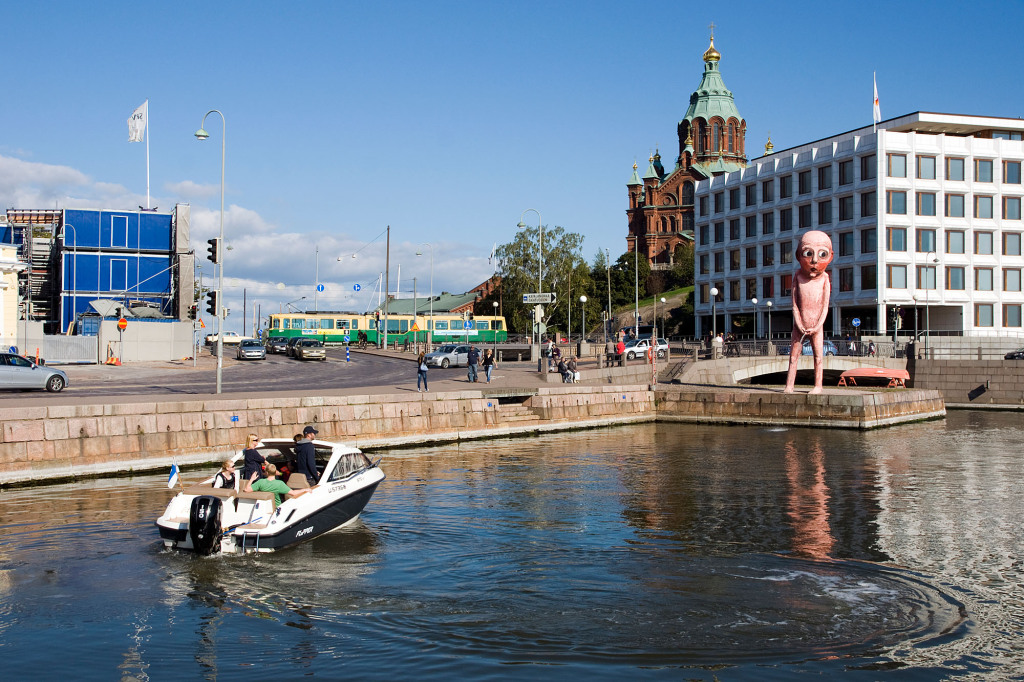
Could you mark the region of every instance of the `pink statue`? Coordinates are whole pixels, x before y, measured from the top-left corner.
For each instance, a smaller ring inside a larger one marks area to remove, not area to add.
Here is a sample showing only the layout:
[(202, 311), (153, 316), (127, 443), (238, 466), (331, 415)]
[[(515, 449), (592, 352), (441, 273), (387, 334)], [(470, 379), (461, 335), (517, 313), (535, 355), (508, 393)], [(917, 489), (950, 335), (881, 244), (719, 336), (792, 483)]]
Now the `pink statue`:
[(790, 393), (794, 391), (798, 361), (801, 355), (804, 339), (810, 339), (813, 355), (815, 385), (810, 394), (822, 393), (824, 324), (829, 308), (831, 288), (830, 279), (825, 270), (833, 259), (832, 242), (826, 233), (814, 230), (804, 234), (799, 243), (797, 257), (800, 267), (795, 274), (792, 294), (794, 323), (791, 338), (791, 348), (785, 393)]

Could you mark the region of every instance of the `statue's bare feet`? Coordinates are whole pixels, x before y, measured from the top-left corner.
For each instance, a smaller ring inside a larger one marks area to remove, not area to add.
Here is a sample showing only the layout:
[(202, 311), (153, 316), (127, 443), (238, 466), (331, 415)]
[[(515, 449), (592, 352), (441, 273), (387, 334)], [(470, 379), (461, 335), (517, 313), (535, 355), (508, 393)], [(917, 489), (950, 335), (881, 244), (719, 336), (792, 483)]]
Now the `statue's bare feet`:
[(789, 394), (794, 393), (794, 388), (793, 386), (789, 386), (787, 385), (784, 390), (784, 394), (785, 393)]
[(809, 394), (822, 394), (824, 389), (820, 386), (816, 386), (809, 391)]

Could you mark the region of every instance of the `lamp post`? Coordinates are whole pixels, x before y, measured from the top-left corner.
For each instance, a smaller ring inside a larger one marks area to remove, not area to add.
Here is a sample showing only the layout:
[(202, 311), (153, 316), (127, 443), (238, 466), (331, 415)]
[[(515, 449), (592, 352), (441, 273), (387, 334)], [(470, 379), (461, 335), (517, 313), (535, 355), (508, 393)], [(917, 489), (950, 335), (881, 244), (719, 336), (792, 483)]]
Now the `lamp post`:
[[(430, 250), (430, 292), (428, 334), (427, 341), (426, 352), (430, 352), (434, 325), (432, 308), (433, 300), (433, 251), (432, 244), (428, 243), (425, 243), (421, 245), (426, 245)], [(422, 251), (418, 250), (416, 256), (422, 256)], [(495, 302), (495, 307), (498, 305)]]
[(633, 240), (634, 244), (635, 265), (634, 269), (635, 277), (635, 337), (639, 339), (639, 326), (638, 297), (638, 237), (634, 236)]
[(751, 301), (754, 306), (755, 315), (754, 318), (754, 328), (755, 342), (758, 338), (758, 299), (752, 296)]
[(712, 298), (711, 302), (712, 304), (712, 312), (713, 334), (713, 341), (717, 334), (717, 327), (716, 304), (716, 299), (719, 291), (716, 287), (712, 286), (709, 292)]
[[(666, 322), (665, 317), (665, 305), (667, 301), (665, 297), (661, 297), (659, 301), (663, 304), (662, 323), (662, 332), (661, 336), (663, 337), (666, 335), (665, 328), (666, 327), (665, 322)], [(658, 321), (655, 318), (655, 327)]]
[(585, 303), (588, 301), (587, 296), (581, 295), (579, 299), (581, 303), (581, 335), (580, 339), (581, 343), (585, 343)]
[(209, 134), (204, 128), (206, 118), (213, 113), (219, 114), (222, 119), (222, 154), (220, 200), (220, 224), (218, 249), (220, 250), (218, 268), (217, 299), (217, 332), (218, 336), (217, 347), (216, 394), (222, 393), (223, 328), (223, 273), (224, 265), (223, 261), (224, 253), (223, 245), (224, 235), (224, 198), (225, 176), (226, 138), (226, 120), (222, 112), (218, 110), (210, 110), (203, 117), (200, 128), (194, 135), (200, 141), (208, 139)]
[(608, 249), (605, 249), (606, 259), (607, 298), (607, 318), (604, 325), (604, 341), (607, 346), (607, 340), (608, 328), (612, 319), (611, 304), (610, 277), (610, 253)]
[[(538, 234), (538, 289), (537, 293), (543, 293), (543, 287), (542, 283), (543, 275), (543, 227), (541, 215), (536, 209), (528, 208), (521, 213), (521, 217), (517, 227), (524, 230), (526, 226), (523, 220), (526, 212), (532, 211), (537, 214), (539, 231)], [(542, 363), (540, 355), (540, 332), (535, 321), (535, 356), (538, 362), (538, 371), (542, 371)]]
[(926, 255), (926, 266), (925, 270), (926, 276), (926, 296), (925, 345), (925, 358), (928, 359), (928, 352), (930, 329), (930, 290), (935, 284), (935, 277), (934, 264), (938, 264), (938, 260), (934, 251), (929, 251)]
[[(497, 331), (495, 328), (494, 333), (492, 340), (492, 348), (494, 355), (494, 361), (497, 361), (496, 352), (496, 343)], [(498, 301), (493, 301), (492, 304), (494, 311), (494, 316), (497, 317), (499, 305)]]
[(771, 310), (774, 303), (770, 300), (766, 301), (767, 313), (767, 340), (771, 343)]

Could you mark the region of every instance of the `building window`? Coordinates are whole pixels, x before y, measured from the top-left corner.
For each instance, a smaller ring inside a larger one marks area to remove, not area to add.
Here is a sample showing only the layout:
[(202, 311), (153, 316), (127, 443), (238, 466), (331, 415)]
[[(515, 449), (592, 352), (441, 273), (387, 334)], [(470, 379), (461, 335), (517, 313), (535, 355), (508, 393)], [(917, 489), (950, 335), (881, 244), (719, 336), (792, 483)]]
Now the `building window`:
[(746, 248), (746, 269), (755, 269), (757, 265), (756, 253), (757, 251), (756, 247), (752, 246)]
[(974, 253), (977, 255), (991, 255), (994, 253), (993, 244), (993, 233), (984, 231), (974, 232)]
[(873, 154), (861, 158), (861, 180), (868, 180), (876, 178), (876, 158)]
[(897, 154), (891, 153), (887, 155), (887, 173), (888, 177), (906, 178), (906, 162), (907, 158), (905, 154)]
[(729, 228), (730, 240), (740, 240), (740, 222), (738, 218), (736, 219), (731, 219), (729, 223)]
[(702, 254), (699, 259), (699, 270), (700, 274), (704, 275), (709, 274), (709, 258), (707, 254)]
[(1002, 215), (1005, 220), (1021, 220), (1021, 197), (1003, 197), (1003, 202)]
[(862, 229), (860, 234), (861, 240), (860, 248), (861, 254), (873, 253), (877, 250), (876, 241), (876, 229), (873, 228)]
[(724, 222), (716, 222), (714, 225), (714, 240), (716, 244), (724, 242)]
[(920, 253), (936, 252), (936, 231), (933, 229), (928, 229), (916, 228), (916, 251)]
[(811, 174), (809, 170), (806, 170), (798, 173), (798, 192), (800, 195), (809, 194), (811, 191)]
[(977, 195), (974, 198), (974, 217), (980, 219), (989, 219), (993, 218), (993, 196)]
[(849, 292), (854, 290), (854, 272), (853, 268), (839, 268), (839, 288), (840, 292)]
[(965, 290), (965, 269), (961, 266), (947, 266), (945, 273), (945, 289), (960, 291)]
[(932, 265), (921, 265), (916, 267), (916, 287), (919, 289), (925, 289), (932, 290), (936, 288), (936, 267)]
[(946, 217), (964, 217), (965, 213), (965, 197), (961, 194), (947, 194), (945, 198), (945, 213)]
[(1004, 232), (1002, 236), (1002, 254), (1005, 256), (1020, 256), (1022, 252), (1021, 232)]
[(729, 190), (729, 207), (733, 210), (741, 208), (740, 203), (740, 188), (733, 188)]
[(838, 255), (841, 257), (854, 256), (854, 234), (851, 230), (850, 232), (839, 233), (838, 238), (839, 244)]
[(918, 192), (916, 196), (916, 214), (919, 216), (936, 216), (936, 194), (928, 192)]
[(768, 212), (763, 214), (762, 215), (762, 234), (766, 235), (774, 233), (774, 212)]
[(788, 274), (780, 276), (781, 295), (785, 297), (791, 296), (792, 292), (792, 275)]
[(780, 219), (779, 223), (780, 232), (791, 231), (792, 227), (792, 208), (785, 208), (780, 210)]
[(715, 122), (712, 127), (713, 132), (712, 147), (712, 151), (718, 151), (722, 149), (721, 143), (722, 133), (722, 128), (721, 123)]
[(714, 212), (719, 213), (724, 211), (724, 192), (719, 192), (714, 194)]
[[(766, 267), (774, 265), (774, 244), (764, 244), (762, 247), (762, 265)], [(784, 245), (789, 242), (783, 242)]]
[(745, 217), (745, 231), (746, 237), (757, 237), (756, 215), (749, 215)]
[(869, 265), (861, 266), (861, 290), (866, 291), (875, 290), (877, 287), (877, 266), (873, 264)]
[(683, 206), (693, 206), (694, 190), (694, 184), (691, 182), (687, 182), (682, 185), (681, 202)]
[(1003, 161), (1003, 184), (1021, 184), (1021, 161)]
[(756, 184), (752, 184), (745, 186), (745, 202), (746, 206), (751, 206), (756, 205), (757, 199)]
[(738, 301), (742, 300), (740, 297), (740, 282), (735, 280), (729, 282), (729, 289), (730, 301)]
[(730, 272), (740, 270), (741, 258), (741, 254), (739, 249), (729, 251), (729, 268)]
[(818, 225), (829, 225), (832, 220), (831, 210), (832, 206), (831, 200), (826, 200), (818, 203)]
[(715, 273), (720, 273), (724, 272), (724, 268), (725, 256), (724, 252), (716, 252), (714, 255), (714, 263)]
[(868, 217), (876, 215), (876, 193), (873, 191), (869, 192), (861, 193), (861, 217)]
[(110, 268), (109, 275), (110, 287), (109, 291), (116, 292), (125, 292), (128, 287), (127, 277), (128, 261), (125, 259), (111, 259), (109, 267)]
[(887, 229), (887, 250), (891, 251), (904, 252), (907, 250), (906, 232), (906, 228), (900, 227), (891, 227)]
[[(110, 232), (111, 247), (128, 247), (128, 216), (111, 216), (111, 234)], [(124, 286), (119, 290), (124, 291)]]
[(993, 131), (992, 136), (993, 139), (1021, 140), (1024, 139), (1024, 134), (1017, 131)]
[(763, 202), (769, 202), (774, 200), (773, 180), (765, 180), (762, 184), (762, 198)]
[(757, 280), (754, 278), (749, 278), (744, 281), (746, 298), (748, 300), (755, 298), (757, 295)]
[(785, 175), (779, 177), (780, 183), (780, 191), (779, 193), (780, 199), (784, 199), (792, 197), (792, 175)]
[(810, 204), (806, 204), (798, 207), (798, 222), (799, 228), (808, 228), (812, 226), (812, 208)]
[(695, 303), (701, 304), (709, 302), (709, 284), (700, 284), (696, 289), (696, 298)]
[(980, 303), (975, 305), (975, 326), (982, 327), (994, 327), (993, 310), (993, 305), (986, 303)]
[(946, 232), (946, 253), (955, 254), (965, 254), (965, 232), (957, 230), (952, 231), (948, 230)]
[(975, 291), (993, 291), (993, 268), (975, 268)]
[(961, 158), (950, 157), (946, 159), (946, 180), (951, 181), (964, 181), (965, 177), (965, 160)]
[(917, 156), (917, 173), (916, 177), (919, 179), (936, 179), (936, 158), (933, 156)]
[(853, 167), (853, 160), (845, 160), (839, 162), (838, 166), (839, 168), (839, 184), (840, 186), (852, 184), (854, 180)]
[(792, 242), (787, 240), (779, 243), (780, 263), (784, 265), (793, 263), (793, 246)]
[(702, 218), (708, 215), (708, 196), (701, 196), (699, 199), (699, 213)]
[(1017, 268), (1003, 268), (1003, 290), (1010, 292), (1021, 292), (1021, 269)]
[(709, 242), (709, 226), (706, 224), (699, 226), (699, 242), (701, 246), (706, 246)]
[(907, 289), (907, 274), (905, 265), (887, 265), (887, 287), (897, 289)]
[(832, 188), (832, 166), (824, 166), (818, 168), (818, 190), (820, 191)]
[(1021, 327), (1021, 304), (1003, 304), (1003, 327)]
[(989, 183), (993, 182), (993, 161), (989, 159), (976, 159), (974, 163), (975, 167), (975, 181)]
[(845, 221), (852, 220), (854, 217), (854, 197), (852, 196), (839, 197), (839, 221)]
[(762, 295), (766, 298), (770, 298), (775, 295), (774, 290), (774, 277), (770, 276), (762, 278)]
[(904, 215), (907, 213), (906, 200), (906, 191), (890, 190), (886, 192), (886, 214)]

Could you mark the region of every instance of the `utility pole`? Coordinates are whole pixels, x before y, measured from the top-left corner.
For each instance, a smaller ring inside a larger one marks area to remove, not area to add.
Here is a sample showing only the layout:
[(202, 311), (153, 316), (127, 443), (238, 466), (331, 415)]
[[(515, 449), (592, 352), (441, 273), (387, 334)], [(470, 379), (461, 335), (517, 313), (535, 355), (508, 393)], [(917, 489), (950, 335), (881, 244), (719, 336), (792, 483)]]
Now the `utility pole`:
[(386, 263), (384, 289), (384, 306), (383, 319), (384, 323), (383, 334), (383, 349), (387, 350), (388, 313), (389, 307), (389, 268), (390, 246), (390, 226), (388, 225), (386, 231)]

